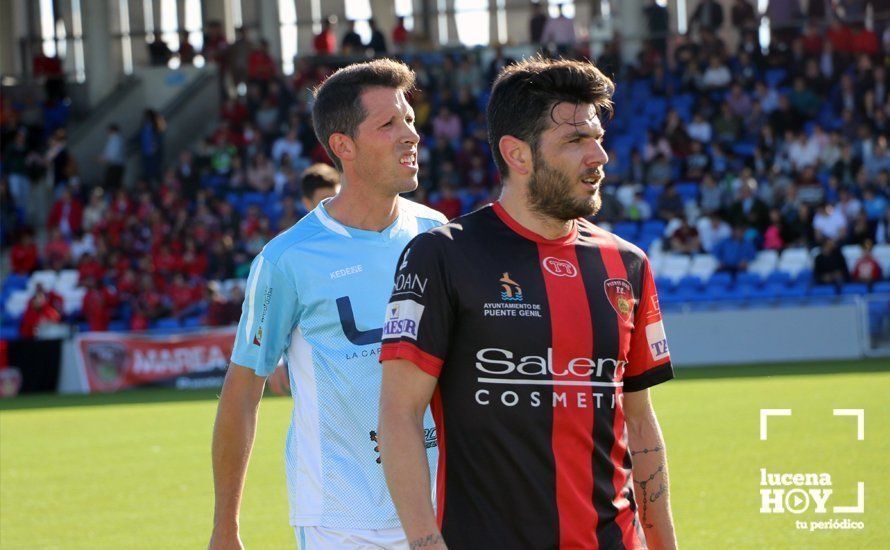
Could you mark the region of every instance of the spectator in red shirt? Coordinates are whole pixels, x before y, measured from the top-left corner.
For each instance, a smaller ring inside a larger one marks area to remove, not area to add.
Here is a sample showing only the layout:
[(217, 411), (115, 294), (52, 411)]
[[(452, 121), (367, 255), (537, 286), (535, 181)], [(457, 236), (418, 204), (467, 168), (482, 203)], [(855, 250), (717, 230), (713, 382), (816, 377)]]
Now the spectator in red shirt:
[(404, 51), (410, 40), (410, 34), (405, 25), (405, 18), (401, 16), (397, 18), (397, 23), (392, 32), (392, 42), (396, 51), (400, 52)]
[(88, 279), (92, 279), (98, 281), (102, 280), (106, 271), (103, 266), (91, 253), (87, 252), (82, 255), (77, 267), (79, 275), (79, 281), (84, 281)]
[(854, 265), (852, 273), (852, 279), (856, 282), (870, 284), (880, 280), (883, 276), (882, 270), (880, 265), (875, 259), (872, 254), (873, 243), (870, 239), (864, 243), (863, 250), (863, 255), (858, 259)]
[(870, 56), (876, 55), (878, 51), (878, 38), (874, 31), (869, 30), (863, 26), (857, 26), (850, 31), (850, 38), (851, 42), (849, 48), (850, 52), (856, 54), (866, 54)]
[(167, 289), (167, 293), (170, 299), (172, 314), (177, 317), (182, 317), (186, 316), (190, 313), (195, 302), (195, 297), (194, 288), (188, 284), (182, 274), (178, 273), (174, 277), (172, 284)]
[(337, 39), (333, 28), (336, 24), (337, 20), (336, 16), (332, 15), (322, 21), (322, 29), (320, 33), (314, 37), (313, 43), (315, 51), (317, 55), (330, 55), (334, 53), (336, 48)]
[(53, 205), (47, 223), (48, 228), (58, 228), (64, 236), (69, 237), (81, 229), (82, 225), (83, 208), (79, 200), (73, 197), (67, 188), (62, 188), (58, 199)]
[(51, 228), (48, 240), (44, 248), (44, 257), (50, 269), (58, 271), (67, 267), (71, 260), (71, 248), (67, 240), (61, 234), (58, 228)]
[(11, 247), (10, 256), (11, 268), (14, 273), (22, 275), (28, 275), (37, 269), (39, 262), (38, 249), (34, 243), (33, 238), (30, 232), (26, 231), (22, 235), (19, 241)]
[(182, 259), (182, 270), (186, 276), (192, 279), (198, 279), (203, 277), (207, 270), (207, 256), (202, 252), (198, 251), (194, 239), (188, 239), (185, 244), (185, 248)]
[(222, 119), (228, 122), (231, 128), (241, 128), (244, 122), (248, 117), (249, 114), (247, 108), (238, 96), (230, 96), (221, 109), (221, 115)]
[(20, 333), (23, 338), (34, 338), (40, 326), (45, 323), (57, 323), (61, 321), (62, 316), (60, 310), (53, 306), (47, 294), (38, 286), (37, 290), (28, 305), (23, 315), (20, 326)]
[(440, 186), (440, 194), (438, 198), (429, 205), (436, 210), (440, 211), (446, 218), (450, 220), (460, 216), (462, 209), (462, 205), (461, 200), (455, 195), (454, 186), (443, 182)]
[(248, 57), (248, 80), (258, 84), (262, 91), (263, 95), (267, 94), (269, 82), (277, 75), (277, 66), (269, 51), (269, 45), (267, 40), (262, 39), (257, 47), (252, 50)]
[(82, 314), (88, 324), (91, 331), (107, 331), (109, 326), (112, 314), (117, 304), (117, 298), (111, 290), (105, 287), (99, 287), (94, 279), (89, 278), (83, 283), (87, 290), (84, 296), (82, 308)]
[(154, 269), (156, 273), (166, 276), (180, 270), (180, 262), (172, 252), (169, 245), (163, 244), (153, 256), (152, 260)]
[(210, 21), (206, 27), (206, 32), (203, 40), (202, 55), (210, 62), (218, 62), (222, 60), (222, 55), (228, 46), (224, 33), (222, 25), (219, 21)]

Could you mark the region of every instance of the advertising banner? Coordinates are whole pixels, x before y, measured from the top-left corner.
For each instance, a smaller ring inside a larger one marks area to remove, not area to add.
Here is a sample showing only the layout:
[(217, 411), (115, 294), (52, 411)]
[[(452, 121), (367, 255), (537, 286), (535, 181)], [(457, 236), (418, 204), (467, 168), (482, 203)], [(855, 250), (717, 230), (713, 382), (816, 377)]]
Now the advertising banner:
[(185, 389), (221, 386), (232, 350), (235, 334), (235, 326), (181, 334), (174, 334), (86, 333), (77, 336), (74, 345), (77, 366), (91, 393), (116, 391), (137, 386), (158, 386)]

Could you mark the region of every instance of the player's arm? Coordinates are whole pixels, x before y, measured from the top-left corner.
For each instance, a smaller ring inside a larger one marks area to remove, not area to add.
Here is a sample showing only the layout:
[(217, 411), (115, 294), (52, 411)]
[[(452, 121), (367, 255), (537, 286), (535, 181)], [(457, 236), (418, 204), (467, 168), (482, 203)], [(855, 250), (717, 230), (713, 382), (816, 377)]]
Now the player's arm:
[(239, 537), (239, 512), (246, 473), (255, 435), (259, 404), (265, 384), (265, 378), (257, 375), (254, 370), (232, 363), (228, 369), (221, 393), (213, 435), (212, 452), (215, 498), (213, 534), (208, 548), (217, 549), (243, 547)]
[(232, 351), (231, 361), (221, 393), (212, 446), (215, 498), (214, 525), (210, 548), (242, 548), (238, 535), (240, 503), (248, 464), (255, 436), (259, 404), (267, 377), (276, 367), (297, 322), (298, 302), (294, 287), (278, 266), (259, 255), (253, 262), (246, 286), (247, 290)]
[(446, 548), (439, 531), (430, 497), (431, 491), (430, 477), (424, 438), (423, 417), (437, 384), (437, 379), (405, 359), (383, 360), (383, 368), (379, 425), (380, 448), (382, 463), (388, 487), (411, 548)]
[(641, 391), (624, 393), (624, 405), (628, 434), (628, 443), (632, 458), (633, 468), (634, 489), (639, 517), (644, 530), (648, 547), (652, 550), (676, 549), (677, 545), (669, 499), (669, 480), (666, 449), (660, 427), (651, 402), (648, 388)]

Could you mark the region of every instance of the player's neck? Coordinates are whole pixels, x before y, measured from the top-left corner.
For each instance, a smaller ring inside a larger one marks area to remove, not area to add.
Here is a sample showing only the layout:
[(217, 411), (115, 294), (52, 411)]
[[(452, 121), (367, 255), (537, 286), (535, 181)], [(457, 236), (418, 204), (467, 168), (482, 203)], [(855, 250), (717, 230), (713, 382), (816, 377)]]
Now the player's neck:
[(547, 239), (558, 239), (564, 237), (570, 233), (574, 226), (574, 220), (564, 221), (542, 215), (532, 210), (529, 206), (528, 197), (519, 185), (506, 183), (498, 200), (508, 215), (525, 228)]
[(354, 187), (344, 183), (341, 187), (340, 192), (324, 205), (327, 214), (343, 225), (352, 228), (370, 231), (381, 231), (392, 225), (398, 216), (398, 196), (386, 196), (371, 192), (367, 192), (359, 187)]

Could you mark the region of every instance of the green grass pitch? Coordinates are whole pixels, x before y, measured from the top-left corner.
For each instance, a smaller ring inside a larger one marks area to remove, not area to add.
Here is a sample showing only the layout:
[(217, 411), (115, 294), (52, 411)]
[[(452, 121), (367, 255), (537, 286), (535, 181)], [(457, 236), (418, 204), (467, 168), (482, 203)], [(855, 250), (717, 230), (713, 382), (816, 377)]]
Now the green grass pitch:
[[(668, 445), (674, 514), (681, 548), (832, 548), (890, 548), (887, 517), (890, 513), (890, 423), (888, 419), (890, 361), (867, 361), (681, 369), (676, 380), (653, 389), (653, 397)], [(210, 439), (216, 404), (215, 393), (144, 390), (105, 396), (35, 396), (0, 402), (0, 546), (4, 548), (200, 548), (206, 546), (211, 527), (212, 499)], [(247, 548), (294, 548), (294, 536), (288, 525), (283, 466), (283, 442), (290, 411), (290, 399), (266, 398), (262, 404), (260, 423), (241, 516), (242, 535)], [(825, 519), (810, 511), (800, 514), (765, 515), (760, 513), (760, 467), (772, 472), (829, 472), (834, 486), (829, 505), (854, 505), (856, 481), (865, 482), (865, 514), (840, 516), (865, 522), (865, 530), (804, 532), (795, 528), (795, 522)], [(760, 408), (791, 408), (794, 415), (770, 420), (768, 441), (759, 440)], [(832, 408), (865, 409), (865, 440), (856, 441), (856, 419), (832, 416)]]

